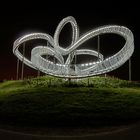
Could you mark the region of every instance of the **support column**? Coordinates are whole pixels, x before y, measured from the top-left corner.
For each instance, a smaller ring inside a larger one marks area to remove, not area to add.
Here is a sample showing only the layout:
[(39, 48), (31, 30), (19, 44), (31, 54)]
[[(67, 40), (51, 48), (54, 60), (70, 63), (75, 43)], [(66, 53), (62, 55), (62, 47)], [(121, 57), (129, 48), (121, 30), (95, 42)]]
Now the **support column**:
[(74, 66), (75, 74), (77, 74), (77, 69), (76, 71), (77, 68), (77, 64), (76, 66), (77, 60), (77, 55), (75, 50), (74, 54), (75, 58)]
[[(44, 59), (48, 60), (49, 58), (48, 54), (46, 54), (46, 58)], [(47, 47), (50, 47), (50, 45), (48, 41), (47, 42)], [(46, 73), (45, 75), (47, 75)]]
[(19, 59), (17, 57), (17, 65), (16, 76), (16, 80), (20, 79), (19, 78), (18, 75), (19, 77)]
[(131, 68), (131, 57), (129, 60), (129, 81), (133, 80), (132, 79), (132, 74), (131, 71), (132, 73)]
[(24, 72), (24, 63), (25, 51), (25, 43), (23, 43), (23, 53), (22, 66), (21, 76), (21, 80), (23, 80)]
[[(97, 47), (98, 55), (98, 60), (101, 60), (99, 59), (100, 49), (100, 36), (98, 34), (98, 39), (97, 43), (98, 49)], [(106, 72), (104, 76), (106, 77)]]
[(97, 48), (98, 46), (97, 50), (98, 52), (98, 61), (99, 59), (100, 47), (100, 36), (98, 35)]
[(41, 76), (40, 75), (40, 70), (38, 69), (37, 73), (37, 77)]
[(55, 66), (56, 62), (55, 55), (54, 53), (53, 58), (54, 56), (53, 61), (53, 71), (55, 71)]
[(75, 54), (75, 66), (77, 62), (77, 55), (75, 50), (74, 54), (75, 52), (74, 56)]

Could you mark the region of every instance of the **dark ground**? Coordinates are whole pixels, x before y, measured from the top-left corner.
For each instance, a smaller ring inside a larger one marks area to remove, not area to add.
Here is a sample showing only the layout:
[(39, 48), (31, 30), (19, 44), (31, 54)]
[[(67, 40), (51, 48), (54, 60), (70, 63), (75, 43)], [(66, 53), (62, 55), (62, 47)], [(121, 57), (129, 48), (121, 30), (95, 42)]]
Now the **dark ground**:
[(47, 140), (45, 139), (50, 140), (139, 140), (140, 136), (140, 124), (138, 123), (137, 125), (133, 125), (127, 128), (118, 130), (118, 131), (103, 133), (95, 135), (93, 134), (89, 134), (89, 136), (69, 137), (70, 136), (66, 137), (63, 137), (59, 136), (61, 137), (53, 136), (55, 137), (39, 136), (35, 135), (35, 134), (33, 135), (21, 133), (9, 131), (4, 130), (0, 129), (0, 136), (1, 140), (20, 140), (18, 139), (23, 140)]

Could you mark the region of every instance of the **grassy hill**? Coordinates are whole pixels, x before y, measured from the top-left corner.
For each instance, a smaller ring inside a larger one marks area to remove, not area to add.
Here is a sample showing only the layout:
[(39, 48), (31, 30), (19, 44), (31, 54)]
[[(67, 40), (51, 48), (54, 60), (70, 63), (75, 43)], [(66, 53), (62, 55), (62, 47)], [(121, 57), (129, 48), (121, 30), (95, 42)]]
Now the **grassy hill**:
[(120, 124), (137, 121), (140, 121), (140, 84), (135, 82), (131, 82), (110, 77), (99, 77), (87, 78), (79, 80), (73, 80), (69, 81), (65, 79), (56, 78), (48, 76), (38, 77), (39, 78), (26, 79), (22, 81), (6, 81), (0, 84), (0, 123), (8, 123), (22, 125), (27, 125), (56, 126), (100, 126), (109, 125)]

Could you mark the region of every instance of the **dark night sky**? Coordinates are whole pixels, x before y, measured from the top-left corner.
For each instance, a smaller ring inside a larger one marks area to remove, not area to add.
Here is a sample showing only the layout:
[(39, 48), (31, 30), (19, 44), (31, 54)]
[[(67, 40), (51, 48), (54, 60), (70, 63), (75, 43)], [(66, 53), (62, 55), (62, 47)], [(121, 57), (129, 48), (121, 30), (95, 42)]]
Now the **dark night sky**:
[[(135, 7), (131, 7), (131, 11), (129, 7), (122, 8), (118, 4), (115, 8), (114, 4), (110, 5), (107, 7), (99, 7), (94, 4), (91, 9), (90, 3), (84, 7), (79, 5), (78, 8), (70, 6), (64, 8), (63, 6), (55, 9), (55, 7), (50, 7), (48, 5), (41, 7), (40, 6), (36, 7), (32, 5), (24, 7), (18, 8), (13, 11), (12, 9), (5, 13), (1, 10), (0, 31), (0, 49), (1, 47), (0, 55), (0, 80), (9, 79), (15, 79), (16, 73), (16, 58), (12, 52), (12, 47), (14, 40), (18, 38), (19, 36), (28, 32), (44, 32), (53, 35), (56, 28), (61, 19), (65, 18), (67, 16), (74, 16), (79, 26), (81, 34), (93, 28), (97, 27), (101, 25), (113, 24), (122, 25), (127, 27), (132, 30), (134, 34), (135, 44), (135, 51), (132, 58), (132, 80), (140, 81), (140, 68), (139, 64), (140, 56), (139, 54), (140, 50), (139, 43), (140, 45), (139, 38), (139, 26), (138, 22), (139, 18), (139, 13), (140, 13), (139, 9)], [(111, 52), (112, 47), (118, 51), (123, 46), (119, 43), (113, 42), (114, 38), (108, 38), (107, 43), (105, 41), (101, 41), (101, 49), (105, 52), (104, 50)], [(108, 74), (110, 74), (124, 79), (128, 79), (128, 61), (123, 66), (116, 70)], [(25, 68), (25, 75), (30, 76), (38, 73), (27, 66)], [(108, 46), (109, 42), (111, 43), (111, 46)]]

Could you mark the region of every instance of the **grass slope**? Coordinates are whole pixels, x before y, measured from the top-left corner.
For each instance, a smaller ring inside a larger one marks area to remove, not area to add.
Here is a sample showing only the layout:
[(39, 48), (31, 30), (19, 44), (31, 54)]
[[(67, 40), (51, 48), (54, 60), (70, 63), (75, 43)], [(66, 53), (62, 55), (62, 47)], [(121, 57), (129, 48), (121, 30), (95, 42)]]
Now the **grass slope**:
[(70, 82), (62, 79), (43, 76), (45, 77), (40, 77), (31, 79), (27, 79), (23, 81), (8, 81), (0, 84), (0, 122), (30, 125), (59, 126), (99, 126), (115, 124), (127, 122), (138, 121), (140, 120), (140, 87), (139, 83), (127, 81), (109, 77), (98, 77), (90, 78), (79, 80), (74, 80)]

